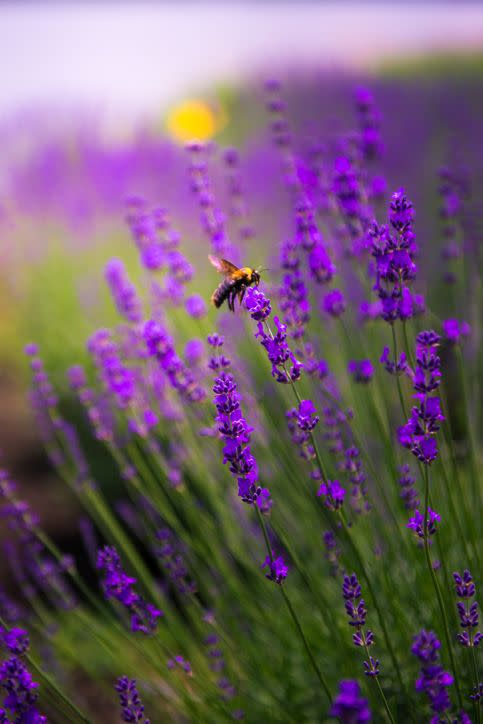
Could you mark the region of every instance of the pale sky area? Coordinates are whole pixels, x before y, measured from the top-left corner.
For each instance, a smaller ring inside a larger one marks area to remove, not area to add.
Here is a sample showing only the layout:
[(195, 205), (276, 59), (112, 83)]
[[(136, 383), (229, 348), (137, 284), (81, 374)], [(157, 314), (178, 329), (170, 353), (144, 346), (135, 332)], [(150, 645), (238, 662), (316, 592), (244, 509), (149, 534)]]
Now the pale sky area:
[(52, 104), (82, 105), (92, 110), (125, 114), (149, 113), (215, 82), (230, 82), (264, 67), (278, 68), (294, 63), (310, 65), (369, 66), (391, 56), (448, 48), (483, 48), (483, 3), (394, 3), (389, 1), (381, 4), (349, 3), (174, 3), (88, 3), (84, 4), (16, 3), (0, 5), (0, 118), (16, 110)]

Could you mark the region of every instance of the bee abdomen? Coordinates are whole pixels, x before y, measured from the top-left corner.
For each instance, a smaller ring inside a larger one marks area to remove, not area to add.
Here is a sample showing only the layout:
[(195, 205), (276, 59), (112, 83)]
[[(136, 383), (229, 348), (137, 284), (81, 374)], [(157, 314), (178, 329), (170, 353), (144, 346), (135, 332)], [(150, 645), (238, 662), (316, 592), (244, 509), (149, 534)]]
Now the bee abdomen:
[(220, 283), (213, 293), (211, 300), (215, 307), (219, 308), (221, 306), (228, 296), (235, 283), (232, 279), (226, 279)]

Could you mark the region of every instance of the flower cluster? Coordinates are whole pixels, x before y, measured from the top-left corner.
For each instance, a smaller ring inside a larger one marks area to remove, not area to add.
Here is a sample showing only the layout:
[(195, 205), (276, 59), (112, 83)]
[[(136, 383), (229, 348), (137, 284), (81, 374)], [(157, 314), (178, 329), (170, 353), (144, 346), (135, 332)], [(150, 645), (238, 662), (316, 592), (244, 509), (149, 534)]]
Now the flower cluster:
[(414, 639), (411, 649), (412, 653), (419, 658), (422, 665), (419, 677), (416, 682), (416, 690), (427, 695), (432, 710), (438, 715), (442, 715), (450, 708), (451, 704), (447, 689), (453, 682), (453, 677), (440, 666), (439, 661), (439, 650), (442, 646), (434, 633), (430, 631), (422, 630)]
[(337, 511), (342, 507), (345, 497), (346, 491), (340, 484), (338, 480), (331, 481), (329, 480), (326, 482), (322, 482), (317, 493), (317, 497), (322, 497), (327, 508), (332, 511)]
[(100, 329), (91, 336), (87, 343), (88, 350), (93, 357), (101, 379), (105, 387), (115, 400), (120, 409), (126, 409), (132, 402), (135, 392), (135, 384), (133, 371), (126, 367), (122, 360), (120, 352), (108, 329)]
[(350, 424), (353, 413), (350, 409), (343, 411), (333, 403), (323, 406), (324, 438), (328, 443), (330, 452), (336, 457), (338, 469), (347, 473), (351, 484), (350, 501), (353, 508), (358, 513), (371, 508), (367, 498), (367, 480), (361, 459), (359, 448), (354, 444)]
[(325, 295), (322, 301), (322, 311), (334, 318), (338, 318), (344, 313), (346, 306), (344, 295), (339, 289), (333, 289)]
[(416, 367), (413, 378), (413, 384), (415, 391), (415, 396), (419, 401), (419, 406), (413, 406), (408, 423), (399, 430), (399, 439), (402, 445), (407, 448), (422, 462), (429, 465), (435, 460), (438, 454), (438, 448), (435, 436), (440, 427), (440, 423), (445, 419), (441, 410), (440, 398), (431, 396), (440, 384), (440, 359), (436, 351), (440, 341), (439, 335), (432, 331), (425, 331), (418, 334), (416, 342)]
[(360, 135), (360, 147), (363, 158), (367, 160), (378, 158), (382, 155), (384, 148), (380, 133), (380, 113), (378, 109), (375, 105), (374, 97), (371, 91), (365, 87), (360, 87), (356, 89), (355, 99), (356, 109), (359, 121)]
[(105, 271), (105, 277), (119, 313), (130, 322), (139, 323), (142, 319), (142, 306), (135, 287), (129, 279), (127, 272), (123, 263), (120, 259), (111, 259), (106, 266)]
[(427, 536), (431, 536), (435, 534), (437, 530), (437, 524), (441, 519), (440, 515), (428, 507), (428, 515), (426, 521), (423, 514), (417, 509), (414, 512), (414, 516), (410, 518), (407, 527), (413, 530), (418, 538), (424, 539)]
[(414, 511), (419, 508), (420, 502), (418, 493), (414, 486), (415, 484), (415, 478), (411, 475), (409, 465), (406, 464), (400, 467), (400, 473), (399, 484), (401, 487), (400, 496), (404, 502), (405, 507), (407, 510)]
[(341, 724), (364, 724), (371, 721), (372, 717), (368, 702), (361, 695), (360, 687), (357, 681), (353, 680), (342, 680), (339, 684), (339, 691), (332, 705), (330, 712), (330, 716), (337, 718)]
[(469, 600), (475, 596), (476, 591), (472, 575), (466, 568), (461, 576), (458, 572), (453, 573), (457, 598), (464, 599), (457, 602), (457, 609), (460, 621), (460, 625), (464, 630), (457, 637), (460, 644), (465, 647), (477, 647), (483, 639), (483, 634), (479, 631), (473, 631), (478, 627), (479, 621), (478, 603), (474, 600), (471, 604)]
[[(356, 631), (353, 635), (353, 642), (356, 647), (363, 647), (366, 651), (374, 642), (374, 636), (371, 630), (364, 630), (367, 612), (364, 599), (361, 598), (362, 591), (356, 575), (354, 573), (349, 576), (344, 574), (342, 590), (346, 611), (349, 618), (349, 625), (355, 627)], [(364, 661), (364, 671), (367, 676), (373, 677), (379, 675), (379, 661), (370, 656), (368, 661)]]
[(297, 253), (298, 247), (294, 242), (289, 240), (282, 245), (281, 252), (281, 267), (287, 271), (283, 276), (278, 292), (280, 307), (283, 316), (283, 320), (289, 329), (292, 339), (301, 339), (305, 333), (305, 328), (310, 319), (310, 307), (308, 290), (300, 270), (300, 259)]
[(114, 547), (105, 546), (98, 554), (97, 561), (97, 568), (104, 571), (105, 576), (103, 584), (106, 599), (115, 599), (126, 608), (130, 616), (131, 630), (135, 632), (139, 631), (145, 634), (151, 634), (156, 630), (157, 619), (164, 614), (153, 605), (148, 603), (138, 594), (133, 589), (136, 579), (127, 575), (122, 568), (119, 555)]
[(1, 517), (7, 521), (8, 526), (18, 540), (19, 546), (15, 545), (13, 541), (9, 541), (11, 548), (8, 558), (14, 573), (25, 577), (25, 584), (24, 593), (30, 597), (35, 595), (35, 590), (41, 591), (54, 606), (66, 610), (72, 610), (77, 604), (76, 596), (65, 574), (72, 571), (73, 561), (71, 557), (67, 555), (55, 560), (38, 539), (38, 528), (39, 520), (37, 515), (33, 513), (28, 503), (17, 498), (15, 486), (6, 470), (0, 469), (0, 500), (3, 504), (0, 510)]
[(451, 344), (460, 344), (463, 339), (468, 337), (471, 333), (471, 329), (468, 323), (464, 321), (460, 321), (451, 318), (443, 321), (442, 328), (444, 338)]
[(237, 390), (237, 385), (233, 375), (223, 371), (215, 380), (213, 391), (215, 393), (214, 402), (218, 413), (216, 418), (219, 432), (223, 438), (225, 443), (223, 450), (224, 458), (224, 464), (228, 463), (231, 474), (238, 480), (238, 495), (245, 502), (249, 504), (255, 503), (262, 490), (258, 483), (258, 469), (256, 461), (250, 450), (250, 435), (252, 431), (242, 413), (240, 403), (241, 397)]
[(464, 199), (468, 192), (467, 183), (463, 175), (452, 168), (444, 167), (439, 170), (440, 183), (439, 190), (441, 201), (439, 213), (442, 223), (442, 231), (444, 240), (441, 255), (445, 263), (445, 267), (443, 278), (447, 284), (454, 284), (457, 279), (453, 264), (462, 256), (462, 247), (459, 234), (464, 205)]
[(238, 222), (239, 237), (243, 241), (251, 239), (255, 236), (255, 232), (248, 222), (247, 204), (244, 197), (240, 174), (240, 160), (238, 151), (234, 148), (229, 148), (225, 150), (223, 157), (227, 174), (228, 192), (230, 202), (230, 216)]
[[(248, 288), (245, 300), (245, 306), (254, 320), (258, 322), (257, 329), (255, 336), (266, 350), (268, 358), (272, 365), (272, 376), (280, 383), (287, 384), (295, 381), (301, 377), (302, 364), (296, 359), (287, 342), (287, 325), (283, 324), (277, 316), (273, 320), (277, 330), (274, 334), (268, 326), (267, 319), (271, 312), (270, 300), (258, 289)], [(286, 369), (289, 364), (291, 369)], [(266, 332), (263, 325), (266, 324)]]
[(407, 375), (411, 376), (411, 370), (407, 361), (407, 355), (402, 351), (398, 359), (393, 361), (390, 358), (390, 351), (389, 347), (385, 346), (381, 357), (380, 362), (388, 373), (395, 376)]
[(186, 366), (176, 353), (173, 343), (171, 338), (163, 327), (153, 320), (150, 320), (145, 323), (143, 332), (146, 345), (150, 356), (155, 357), (158, 361), (160, 370), (164, 372), (173, 388), (183, 397), (190, 402), (201, 402), (205, 397), (205, 391), (200, 387), (191, 371)]
[(325, 557), (330, 566), (330, 572), (333, 577), (336, 577), (339, 571), (339, 560), (341, 555), (341, 551), (336, 538), (333, 532), (329, 530), (324, 532), (322, 537), (325, 550)]
[(0, 631), (1, 642), (11, 655), (8, 659), (2, 662), (0, 666), (0, 686), (5, 692), (2, 709), (0, 707), (0, 719), (7, 724), (11, 722), (38, 724), (46, 724), (47, 718), (39, 713), (36, 704), (38, 697), (38, 684), (32, 678), (30, 673), (21, 658), (29, 649), (29, 638), (26, 631), (16, 628), (9, 631), (5, 630)]
[(224, 345), (224, 337), (216, 333), (208, 336), (207, 341), (209, 345), (213, 350), (209, 359), (208, 366), (210, 370), (217, 372), (220, 370), (228, 369), (231, 364), (231, 360), (222, 353), (221, 349)]
[(235, 259), (234, 250), (229, 240), (226, 229), (225, 216), (217, 206), (208, 175), (207, 154), (207, 148), (197, 142), (189, 144), (190, 161), (189, 170), (191, 181), (191, 189), (198, 199), (202, 226), (211, 243), (214, 254), (221, 256), (226, 256), (230, 259)]
[(374, 373), (374, 367), (369, 359), (365, 359), (361, 360), (351, 360), (348, 364), (348, 373), (351, 375), (355, 382), (365, 384), (369, 383), (373, 379)]
[(114, 688), (118, 692), (120, 703), (122, 720), (126, 722), (134, 722), (140, 724), (150, 724), (150, 720), (145, 717), (145, 710), (137, 689), (137, 684), (135, 679), (130, 679), (126, 676), (122, 676), (117, 681)]
[(412, 295), (408, 285), (416, 276), (417, 267), (415, 261), (417, 250), (413, 228), (414, 211), (412, 204), (407, 198), (402, 188), (392, 195), (389, 214), (390, 225), (379, 225), (375, 223), (370, 231), (372, 254), (375, 258), (376, 264), (376, 281), (374, 287), (382, 303), (382, 311), (381, 316), (392, 325), (397, 319), (406, 320), (424, 311), (424, 299), (419, 295)]
[(159, 543), (155, 546), (154, 551), (156, 555), (160, 560), (172, 583), (180, 594), (191, 594), (197, 591), (197, 587), (196, 582), (190, 578), (179, 543), (170, 529), (165, 527), (156, 531), (156, 538)]
[(268, 567), (268, 571), (266, 574), (266, 578), (273, 581), (278, 584), (281, 585), (287, 577), (289, 569), (282, 556), (274, 558), (267, 556), (262, 567), (263, 568)]
[(185, 659), (182, 655), (176, 655), (168, 660), (167, 665), (169, 670), (179, 669), (188, 675), (192, 675), (192, 668), (190, 662)]

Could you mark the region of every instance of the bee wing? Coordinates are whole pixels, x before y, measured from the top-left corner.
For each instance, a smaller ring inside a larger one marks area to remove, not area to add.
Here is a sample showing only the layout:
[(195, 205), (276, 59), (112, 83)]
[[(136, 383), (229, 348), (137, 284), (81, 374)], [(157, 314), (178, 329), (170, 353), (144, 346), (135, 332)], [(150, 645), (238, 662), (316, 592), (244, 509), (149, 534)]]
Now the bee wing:
[(218, 272), (227, 276), (231, 275), (236, 272), (239, 268), (230, 262), (224, 259), (209, 255), (209, 261), (215, 268)]

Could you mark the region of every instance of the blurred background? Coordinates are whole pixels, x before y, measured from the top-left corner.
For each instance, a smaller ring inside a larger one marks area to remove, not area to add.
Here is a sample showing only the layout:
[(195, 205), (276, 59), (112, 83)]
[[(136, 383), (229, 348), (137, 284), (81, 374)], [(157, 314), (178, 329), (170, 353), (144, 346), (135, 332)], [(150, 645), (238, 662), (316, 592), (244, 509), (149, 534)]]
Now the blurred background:
[[(437, 214), (437, 169), (448, 162), (462, 167), (471, 157), (476, 190), (483, 184), (483, 7), (482, 3), (444, 2), (231, 2), (200, 2), (16, 2), (0, 4), (0, 395), (0, 463), (9, 467), (41, 516), (43, 525), (68, 547), (74, 545), (75, 504), (53, 478), (30, 413), (27, 396), (28, 374), (22, 351), (26, 342), (36, 341), (66, 409), (72, 406), (64, 376), (67, 366), (86, 359), (85, 340), (97, 327), (116, 323), (115, 311), (104, 284), (103, 267), (111, 256), (121, 257), (128, 265), (135, 280), (142, 283), (125, 217), (125, 199), (135, 194), (169, 210), (183, 241), (183, 250), (198, 269), (193, 290), (208, 296), (214, 275), (205, 262), (206, 248), (198, 222), (198, 209), (190, 194), (185, 143), (193, 139), (214, 143), (210, 151), (215, 161), (226, 146), (237, 145), (242, 153), (241, 170), (251, 221), (266, 244), (253, 245), (254, 265), (267, 262), (269, 241), (283, 239), (285, 215), (274, 221), (269, 209), (279, 201), (282, 185), (278, 158), (271, 148), (262, 90), (265, 78), (279, 77), (283, 82), (292, 126), (303, 133), (304, 142), (316, 144), (341, 125), (349, 131), (354, 125), (353, 88), (362, 83), (372, 89), (379, 109), (386, 152), (380, 167), (392, 189), (405, 185), (418, 210), (418, 232), (424, 236)], [(221, 206), (226, 196), (224, 171), (214, 163), (214, 180)], [(108, 485), (111, 474), (98, 461), (101, 476)], [(298, 149), (310, 159), (310, 147)]]

